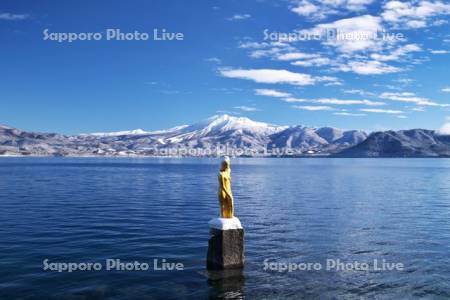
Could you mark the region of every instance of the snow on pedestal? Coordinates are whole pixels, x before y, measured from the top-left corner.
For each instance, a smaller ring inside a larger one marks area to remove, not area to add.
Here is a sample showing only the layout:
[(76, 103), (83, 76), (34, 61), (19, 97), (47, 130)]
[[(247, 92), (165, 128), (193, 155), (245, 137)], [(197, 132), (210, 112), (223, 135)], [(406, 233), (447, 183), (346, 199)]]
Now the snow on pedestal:
[(234, 218), (216, 218), (209, 221), (210, 228), (212, 228), (222, 230), (239, 229), (243, 229), (243, 228), (240, 221), (237, 217), (232, 217)]
[(238, 218), (235, 217), (231, 218), (217, 218), (213, 219), (209, 222), (210, 228), (210, 236), (208, 244), (207, 264), (207, 268), (211, 270), (229, 269), (236, 268), (242, 268), (244, 265), (244, 230)]

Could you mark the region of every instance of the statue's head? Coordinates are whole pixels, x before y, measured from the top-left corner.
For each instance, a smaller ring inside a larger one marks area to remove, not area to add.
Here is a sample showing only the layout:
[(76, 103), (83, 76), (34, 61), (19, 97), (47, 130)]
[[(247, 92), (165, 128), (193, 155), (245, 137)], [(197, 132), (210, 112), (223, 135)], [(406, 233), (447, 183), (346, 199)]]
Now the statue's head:
[(221, 163), (221, 171), (223, 171), (229, 168), (230, 166), (230, 158), (228, 156), (224, 156)]

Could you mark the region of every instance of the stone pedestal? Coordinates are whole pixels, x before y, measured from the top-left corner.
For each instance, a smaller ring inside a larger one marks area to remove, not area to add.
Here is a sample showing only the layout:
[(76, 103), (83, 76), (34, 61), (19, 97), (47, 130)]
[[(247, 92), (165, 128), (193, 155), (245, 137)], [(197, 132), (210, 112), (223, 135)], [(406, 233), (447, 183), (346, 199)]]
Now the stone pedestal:
[(209, 222), (210, 228), (210, 236), (208, 244), (207, 263), (207, 270), (218, 270), (238, 268), (244, 268), (244, 230), (238, 218), (234, 217), (232, 218), (219, 218), (213, 219)]

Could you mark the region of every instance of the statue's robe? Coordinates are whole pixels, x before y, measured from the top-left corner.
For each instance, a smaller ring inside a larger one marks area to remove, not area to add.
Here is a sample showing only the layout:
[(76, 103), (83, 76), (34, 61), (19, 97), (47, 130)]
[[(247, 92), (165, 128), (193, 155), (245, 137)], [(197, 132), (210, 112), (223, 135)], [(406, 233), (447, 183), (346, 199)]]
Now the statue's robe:
[(225, 170), (220, 172), (218, 177), (219, 183), (219, 187), (218, 196), (220, 204), (220, 212), (222, 218), (233, 218), (234, 214), (233, 198), (231, 188), (231, 179), (230, 170), (229, 168)]

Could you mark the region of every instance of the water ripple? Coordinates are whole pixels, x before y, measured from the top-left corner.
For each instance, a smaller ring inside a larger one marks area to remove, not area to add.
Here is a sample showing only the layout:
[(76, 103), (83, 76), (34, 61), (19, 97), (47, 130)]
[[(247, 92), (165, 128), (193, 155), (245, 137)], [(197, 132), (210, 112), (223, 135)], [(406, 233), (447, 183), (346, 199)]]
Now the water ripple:
[[(218, 213), (216, 194), (217, 161), (213, 159), (94, 159), (44, 158), (14, 159), (0, 159), (0, 299), (149, 299), (232, 298), (263, 299), (450, 299), (450, 161), (446, 159), (239, 159), (233, 160), (233, 187), (236, 200), (236, 213), (246, 228), (246, 269), (242, 280), (210, 283), (199, 273), (204, 267), (208, 235), (207, 221)], [(44, 258), (64, 262), (96, 262), (111, 258), (119, 258), (124, 261), (152, 261), (155, 257), (184, 263), (186, 269), (178, 273), (166, 272), (87, 272), (59, 273), (43, 271), (42, 264)], [(281, 273), (264, 269), (264, 261), (279, 262), (324, 262), (330, 258), (350, 262), (354, 261), (371, 262), (375, 259), (403, 263), (406, 270), (392, 272), (370, 271), (302, 271)]]

